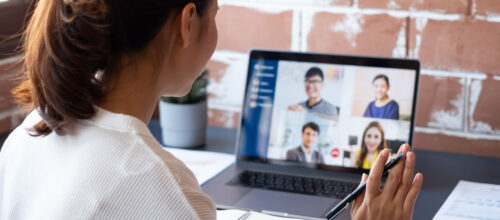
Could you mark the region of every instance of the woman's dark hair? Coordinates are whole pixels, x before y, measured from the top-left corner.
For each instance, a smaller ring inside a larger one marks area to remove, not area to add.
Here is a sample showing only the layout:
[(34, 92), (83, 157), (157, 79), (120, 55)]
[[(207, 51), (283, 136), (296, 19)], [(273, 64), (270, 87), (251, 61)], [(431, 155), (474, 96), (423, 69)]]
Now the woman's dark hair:
[(390, 86), (388, 77), (384, 74), (380, 74), (376, 75), (372, 81), (373, 84), (376, 80), (381, 79), (385, 80), (386, 83), (389, 88)]
[[(31, 129), (31, 136), (49, 135), (54, 129), (60, 135), (63, 130), (63, 126), (72, 120), (90, 118), (95, 115), (94, 105), (98, 103), (106, 94), (106, 81), (119, 61), (121, 55), (126, 54), (134, 55), (142, 51), (158, 34), (169, 19), (180, 12), (184, 6), (191, 2), (195, 4), (198, 15), (203, 17), (211, 1), (206, 0), (57, 0), (39, 0), (23, 36), (23, 46), (25, 71), (22, 76), (23, 81), (12, 91), (18, 102), (27, 106), (31, 109), (36, 108), (43, 119)], [(98, 77), (98, 72), (103, 73)]]
[(306, 123), (302, 128), (302, 132), (303, 134), (306, 128), (310, 128), (315, 131), (319, 134), (320, 133), (320, 129), (318, 125), (317, 124), (313, 122), (308, 122), (310, 123)]
[(365, 138), (367, 131), (371, 128), (376, 128), (380, 131), (382, 140), (377, 149), (379, 153), (383, 149), (387, 148), (387, 144), (383, 128), (378, 121), (373, 121), (366, 127), (363, 133), (361, 145), (361, 151), (358, 157), (357, 164), (358, 167), (362, 168), (363, 163), (367, 155), (368, 151), (367, 147), (365, 143)]
[(311, 67), (306, 73), (305, 77), (306, 81), (307, 79), (312, 77), (315, 76), (320, 76), (320, 77), (323, 81), (324, 77), (324, 75), (321, 69), (317, 67)]

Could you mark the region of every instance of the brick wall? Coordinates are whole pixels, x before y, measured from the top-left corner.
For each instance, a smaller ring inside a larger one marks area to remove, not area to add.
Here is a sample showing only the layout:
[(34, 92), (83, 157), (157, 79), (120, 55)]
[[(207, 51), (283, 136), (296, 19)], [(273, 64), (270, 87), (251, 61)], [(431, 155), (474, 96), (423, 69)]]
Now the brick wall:
[(10, 0), (8, 1), (0, 2), (0, 134), (5, 133), (21, 123), (26, 113), (19, 110), (21, 109), (15, 105), (11, 96), (10, 95), (10, 91), (17, 83), (16, 78), (21, 71), (20, 56), (14, 56), (17, 54), (16, 49), (18, 45), (20, 38), (19, 34), (23, 28), (25, 20), (31, 15), (26, 13), (34, 6), (31, 4), (32, 0)]
[(265, 48), (285, 50), (369, 55), (420, 59), (422, 67), (417, 107), (414, 147), (424, 149), (500, 157), (500, 100), (497, 96), (500, 92), (500, 1), (496, 0), (219, 0), (220, 10), (217, 18), (219, 33), (219, 43), (216, 51), (208, 66), (211, 72), (209, 123), (216, 126), (236, 127), (241, 109), (248, 56), (247, 51), (252, 48)]
[[(419, 58), (422, 64), (416, 122), (414, 147), (424, 149), (500, 157), (500, 100), (497, 96), (500, 92), (500, 1), (496, 0), (219, 0), (220, 10), (217, 18), (219, 33), (219, 41), (217, 49), (209, 64), (211, 83), (209, 87), (209, 125), (236, 128), (241, 110), (249, 49), (256, 48), (353, 54), (413, 58)], [(10, 77), (20, 66), (7, 69), (16, 58), (0, 60), (0, 134), (17, 125), (22, 117), (17, 114), (17, 107), (12, 103), (7, 91), (14, 85)]]
[(16, 79), (21, 70), (22, 65), (18, 62), (20, 58), (18, 55), (14, 57), (6, 58), (0, 60), (0, 134), (6, 132), (19, 125), (22, 121), (24, 117), (25, 113), (14, 103), (12, 98), (10, 94), (10, 90), (12, 90), (18, 82)]

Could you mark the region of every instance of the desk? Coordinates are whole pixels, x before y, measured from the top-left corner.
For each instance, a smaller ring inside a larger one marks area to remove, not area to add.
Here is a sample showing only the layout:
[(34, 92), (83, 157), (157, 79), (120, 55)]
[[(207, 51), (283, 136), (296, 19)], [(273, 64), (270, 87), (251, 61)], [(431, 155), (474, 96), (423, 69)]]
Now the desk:
[[(500, 158), (495, 158), (448, 153), (420, 150), (414, 150), (417, 156), (416, 171), (424, 174), (424, 183), (421, 191), (416, 203), (413, 219), (418, 220), (430, 220), (437, 212), (460, 179), (488, 183), (500, 184)], [(236, 130), (223, 128), (209, 127), (207, 133), (207, 145), (203, 148), (198, 149), (203, 150), (230, 153), (234, 153), (234, 149), (236, 137)], [(149, 126), (154, 136), (161, 141), (161, 132), (157, 120), (152, 120)]]

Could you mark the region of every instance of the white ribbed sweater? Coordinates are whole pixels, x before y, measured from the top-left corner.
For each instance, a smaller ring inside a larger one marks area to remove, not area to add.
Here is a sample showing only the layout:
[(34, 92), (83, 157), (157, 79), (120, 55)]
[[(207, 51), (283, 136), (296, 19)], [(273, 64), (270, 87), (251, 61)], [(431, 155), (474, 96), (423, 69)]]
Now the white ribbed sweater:
[(0, 153), (0, 220), (13, 219), (189, 219), (215, 219), (215, 207), (213, 201), (202, 192), (192, 172), (180, 161), (164, 150), (151, 134), (145, 124), (135, 117), (110, 112), (98, 107), (97, 115), (91, 119), (79, 121), (67, 126), (69, 133), (60, 137), (54, 132), (44, 137), (31, 137), (26, 129), (39, 122), (41, 118), (37, 112), (33, 111), (18, 128), (13, 131), (4, 144)]

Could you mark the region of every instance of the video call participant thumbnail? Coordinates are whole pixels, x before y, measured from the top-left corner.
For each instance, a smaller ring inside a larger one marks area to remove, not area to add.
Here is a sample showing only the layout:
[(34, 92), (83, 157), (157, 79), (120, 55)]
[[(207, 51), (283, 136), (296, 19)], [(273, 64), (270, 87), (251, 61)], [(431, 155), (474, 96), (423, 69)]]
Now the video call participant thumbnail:
[(312, 149), (317, 141), (320, 130), (318, 125), (313, 122), (309, 122), (302, 127), (302, 144), (295, 148), (291, 149), (287, 151), (286, 158), (288, 161), (292, 161), (312, 163), (323, 163), (323, 158), (321, 154), (317, 151)]
[(374, 121), (369, 124), (364, 130), (361, 145), (361, 149), (356, 152), (356, 157), (354, 161), (353, 166), (364, 169), (370, 169), (375, 161), (378, 155), (383, 149), (387, 148), (387, 145), (384, 133), (383, 127), (378, 122)]
[(324, 75), (321, 69), (317, 67), (312, 67), (306, 72), (305, 77), (305, 91), (308, 97), (308, 100), (299, 103), (288, 107), (288, 110), (292, 111), (305, 112), (310, 112), (323, 114), (328, 115), (339, 115), (339, 107), (335, 106), (323, 99), (321, 94), (324, 84)]
[(389, 97), (387, 93), (390, 87), (389, 80), (387, 76), (383, 74), (379, 74), (373, 79), (372, 83), (374, 91), (375, 100), (369, 103), (369, 104), (366, 108), (365, 112), (363, 116), (366, 117), (378, 118), (387, 119), (392, 119), (399, 120), (399, 106), (397, 102)]

